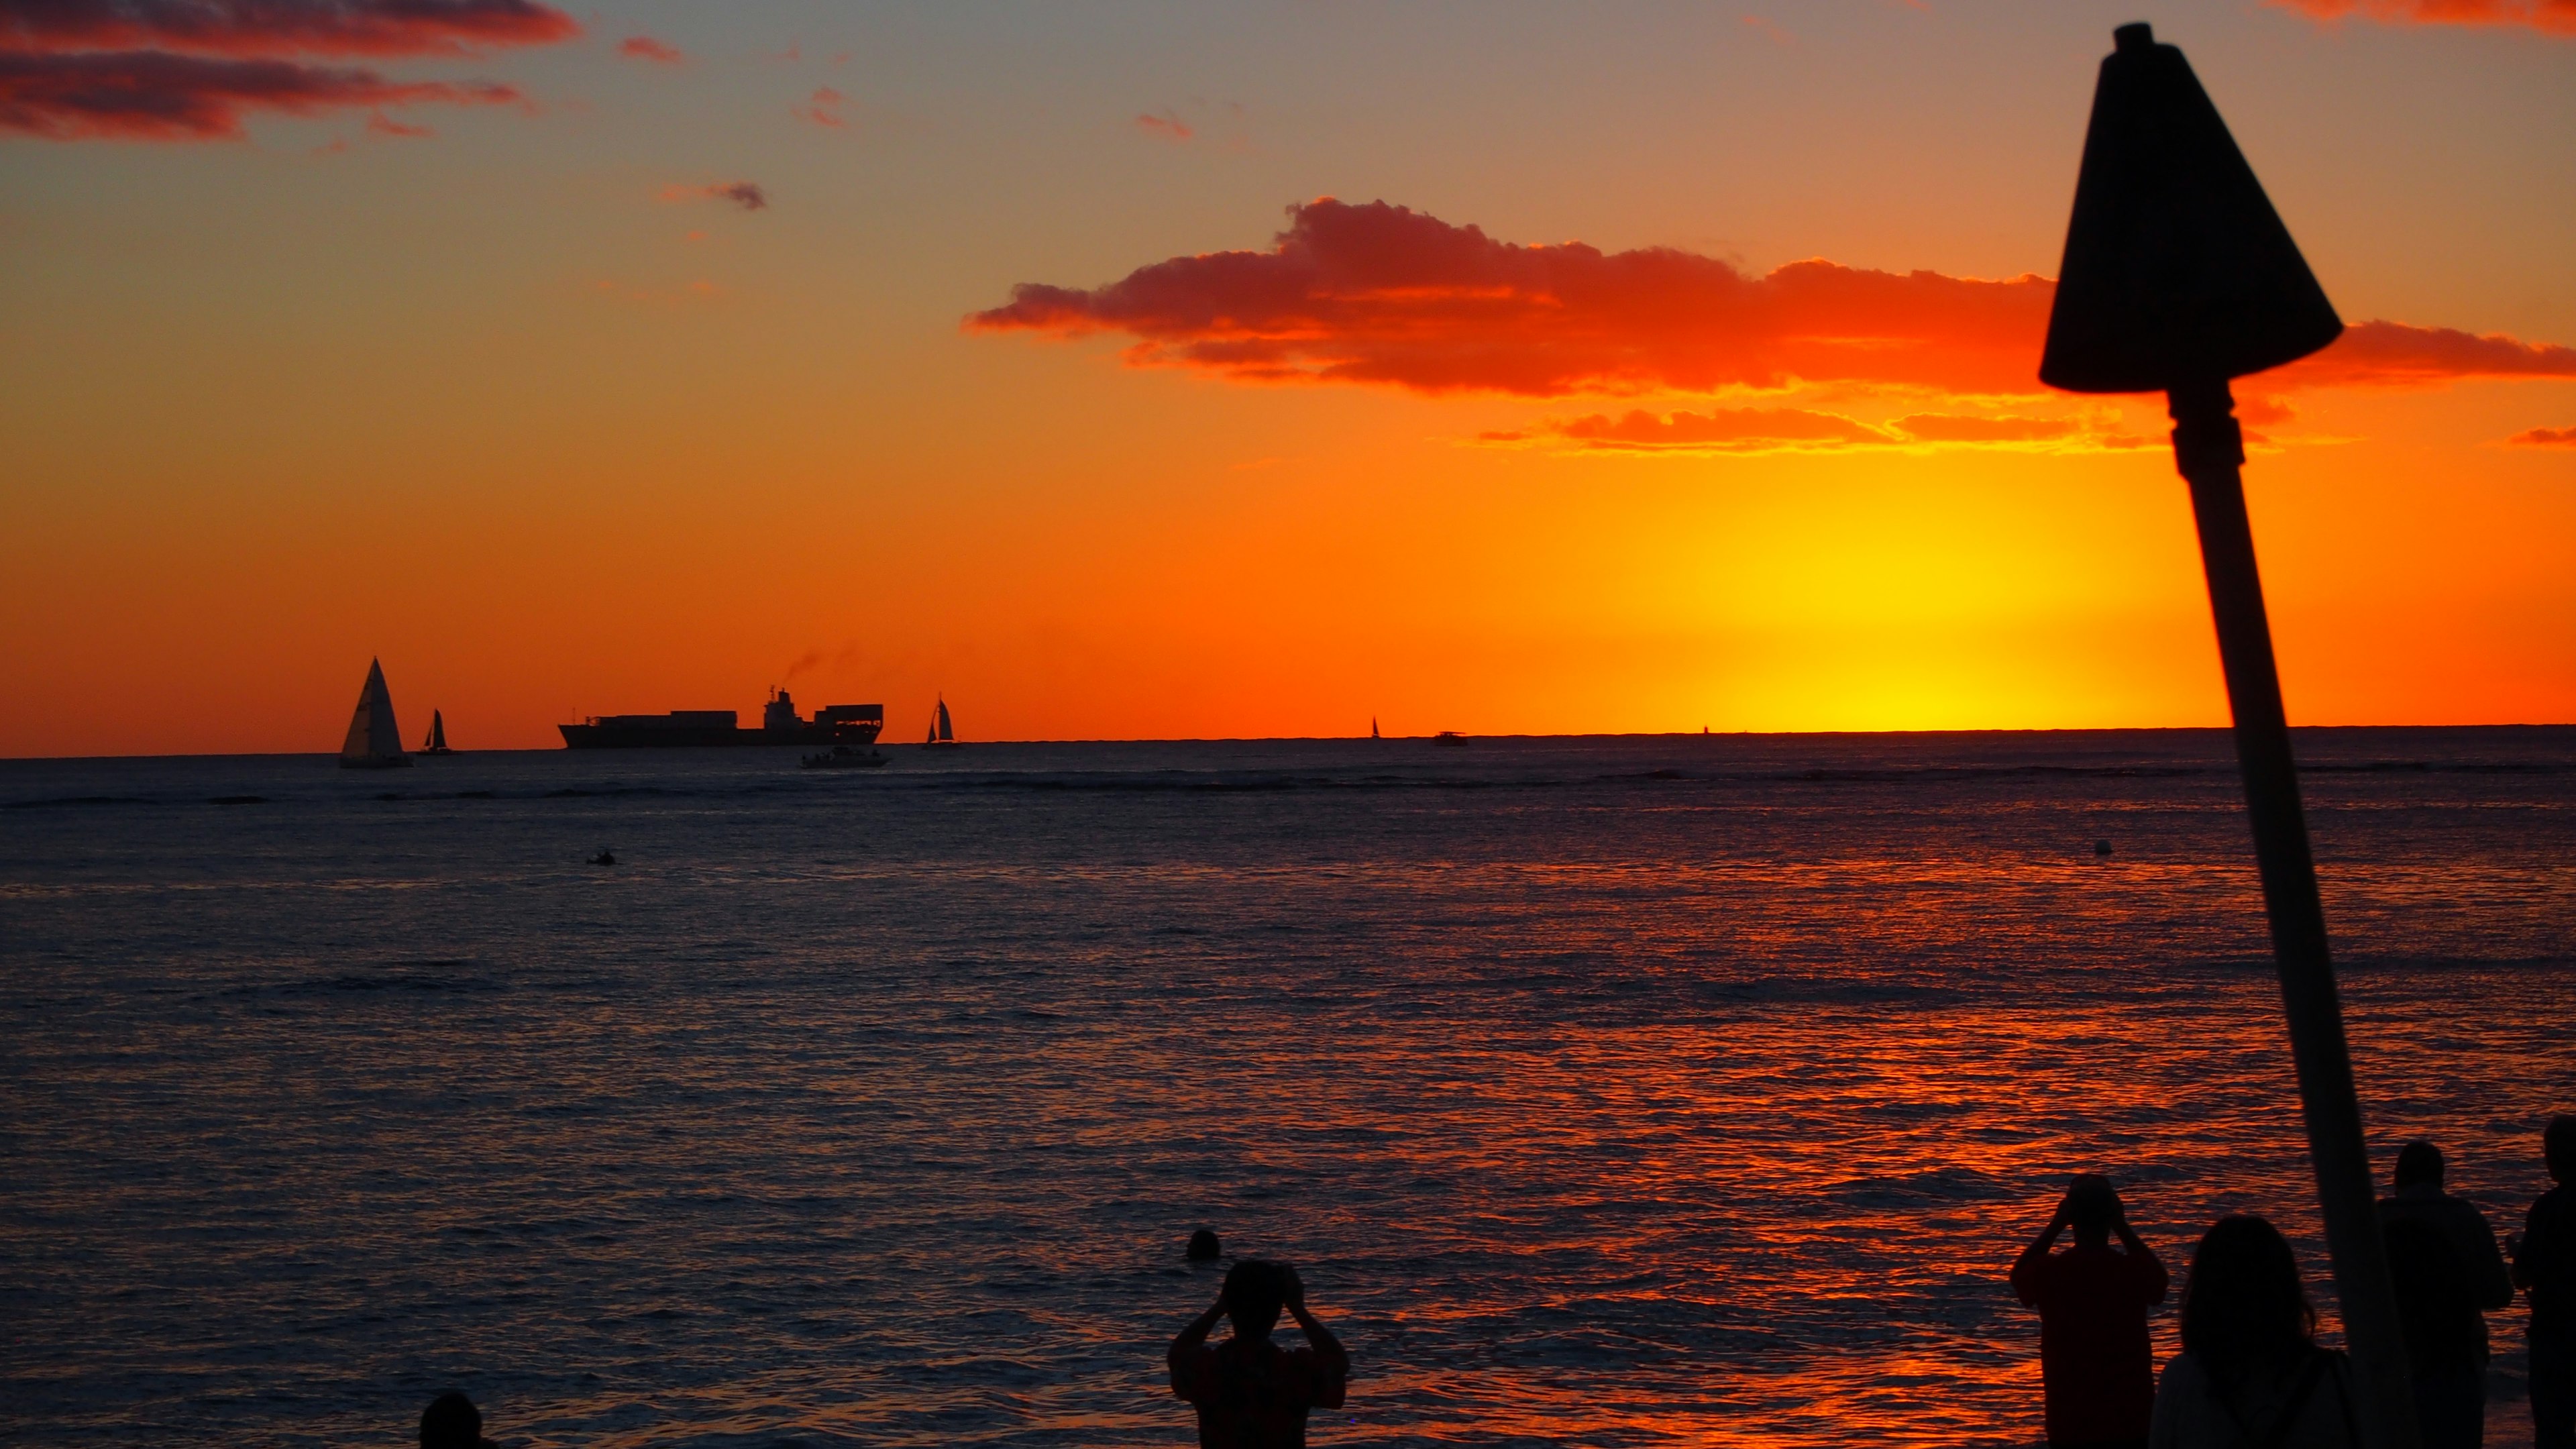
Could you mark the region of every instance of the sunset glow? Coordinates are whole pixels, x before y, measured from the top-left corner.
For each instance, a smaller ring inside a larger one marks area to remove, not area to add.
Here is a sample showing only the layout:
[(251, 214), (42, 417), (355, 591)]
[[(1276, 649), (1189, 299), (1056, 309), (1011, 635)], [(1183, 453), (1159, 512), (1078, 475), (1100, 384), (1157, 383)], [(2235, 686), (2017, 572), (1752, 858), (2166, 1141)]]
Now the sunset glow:
[[(2213, 725), (2226, 719), (2186, 497), (2165, 445), (2163, 399), (2052, 394), (2034, 378), (2095, 65), (2124, 9), (1878, 5), (1735, 13), (1436, 4), (1389, 16), (1224, 7), (1183, 16), (636, 5), (597, 14), (516, 0), (396, 7), (0, 6), (0, 755), (330, 749), (373, 657), (411, 735), (439, 708), (460, 747), (546, 747), (558, 722), (619, 712), (882, 700), (890, 738), (914, 737), (939, 692), (978, 739), (1559, 732)], [(2325, 353), (2235, 387), (2253, 455), (2246, 477), (2294, 723), (2564, 722), (2576, 701), (2576, 14), (2561, 1), (2429, 4), (2186, 5), (2153, 20), (2190, 54), (2350, 329)]]

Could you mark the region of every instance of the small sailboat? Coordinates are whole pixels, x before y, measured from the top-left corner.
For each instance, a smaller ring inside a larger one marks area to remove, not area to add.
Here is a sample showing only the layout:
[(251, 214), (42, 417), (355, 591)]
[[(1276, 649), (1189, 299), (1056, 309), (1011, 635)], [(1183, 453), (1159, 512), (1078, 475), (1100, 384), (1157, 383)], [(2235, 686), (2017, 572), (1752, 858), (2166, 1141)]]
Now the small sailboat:
[(443, 726), (443, 717), (440, 711), (434, 709), (432, 727), (425, 745), (418, 753), (429, 756), (445, 756), (454, 753), (447, 742)]
[(373, 659), (346, 736), (339, 760), (342, 768), (378, 769), (410, 766), (413, 762), (400, 746), (400, 736), (380, 662)]
[(1373, 715), (1371, 723), (1370, 739), (1376, 740), (1381, 738), (1378, 721)]
[(938, 701), (924, 744), (924, 748), (957, 748), (960, 744), (954, 734), (949, 710), (942, 696)]

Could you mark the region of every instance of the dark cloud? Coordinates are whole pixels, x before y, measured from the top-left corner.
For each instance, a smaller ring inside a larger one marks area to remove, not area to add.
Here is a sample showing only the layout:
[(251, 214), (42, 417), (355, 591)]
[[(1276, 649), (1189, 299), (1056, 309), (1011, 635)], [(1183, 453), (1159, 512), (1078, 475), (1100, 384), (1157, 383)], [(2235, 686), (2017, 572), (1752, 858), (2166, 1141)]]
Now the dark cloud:
[(765, 209), (770, 205), (763, 188), (755, 182), (734, 181), (708, 184), (673, 184), (662, 189), (661, 200), (674, 202), (707, 199), (727, 201), (749, 212)]
[(313, 66), (272, 59), (223, 59), (145, 51), (46, 55), (0, 53), (0, 130), (58, 139), (202, 140), (240, 137), (244, 115), (255, 110), (308, 116), (346, 108), (377, 108), (427, 103), (494, 104), (519, 99), (511, 88), (489, 84), (393, 81), (370, 70)]
[(551, 43), (578, 35), (580, 27), (568, 14), (531, 0), (0, 0), (0, 49), (47, 52), (158, 50), (236, 57), (311, 55), (415, 56), (468, 54), (498, 47)]
[(430, 103), (486, 104), (520, 99), (512, 88), (482, 82), (392, 79), (370, 68), (317, 65), (304, 58), (457, 56), (569, 38), (580, 28), (567, 14), (532, 0), (0, 0), (0, 130), (57, 139), (195, 140), (238, 138), (246, 116), (257, 111), (307, 116), (356, 107), (373, 110), (368, 129), (380, 134), (422, 136), (429, 130), (387, 118), (384, 108)]
[(2576, 448), (2576, 426), (2565, 428), (2536, 427), (2514, 435), (2507, 440), (2509, 444), (2519, 446), (2564, 447)]

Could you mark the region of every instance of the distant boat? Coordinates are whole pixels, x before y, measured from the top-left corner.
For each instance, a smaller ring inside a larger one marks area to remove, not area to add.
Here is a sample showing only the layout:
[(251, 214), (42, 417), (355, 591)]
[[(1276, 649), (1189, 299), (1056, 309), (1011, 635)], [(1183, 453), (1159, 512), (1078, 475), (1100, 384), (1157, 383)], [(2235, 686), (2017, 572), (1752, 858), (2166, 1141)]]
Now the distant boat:
[(1438, 732), (1429, 742), (1436, 746), (1466, 746), (1468, 739), (1456, 731), (1445, 730)]
[(1374, 740), (1381, 738), (1378, 721), (1376, 717), (1372, 717), (1370, 738)]
[(924, 742), (924, 748), (957, 748), (960, 744), (954, 735), (950, 713), (942, 696), (936, 706), (935, 714)]
[(346, 736), (340, 758), (340, 767), (371, 769), (406, 767), (414, 763), (399, 744), (399, 732), (380, 662), (373, 659)]
[(445, 756), (454, 753), (447, 742), (443, 726), (443, 715), (434, 708), (432, 728), (427, 741), (419, 754), (431, 756)]

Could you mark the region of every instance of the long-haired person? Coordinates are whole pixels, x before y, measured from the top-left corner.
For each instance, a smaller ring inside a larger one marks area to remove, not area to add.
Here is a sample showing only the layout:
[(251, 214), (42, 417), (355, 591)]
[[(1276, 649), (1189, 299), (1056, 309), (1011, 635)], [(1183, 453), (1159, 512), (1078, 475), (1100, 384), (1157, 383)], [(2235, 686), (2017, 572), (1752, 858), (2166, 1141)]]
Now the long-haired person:
[(2231, 1215), (2212, 1225), (2197, 1247), (2184, 1288), (2180, 1308), (2182, 1349), (2166, 1366), (2153, 1408), (2149, 1449), (2352, 1449), (2360, 1443), (2352, 1401), (2348, 1360), (2314, 1342), (2315, 1318), (2289, 1244), (2266, 1219)]

